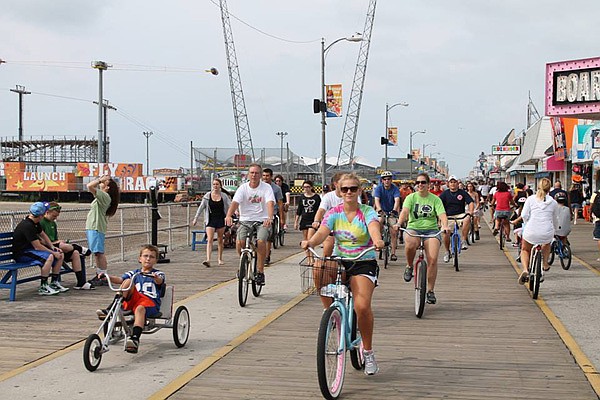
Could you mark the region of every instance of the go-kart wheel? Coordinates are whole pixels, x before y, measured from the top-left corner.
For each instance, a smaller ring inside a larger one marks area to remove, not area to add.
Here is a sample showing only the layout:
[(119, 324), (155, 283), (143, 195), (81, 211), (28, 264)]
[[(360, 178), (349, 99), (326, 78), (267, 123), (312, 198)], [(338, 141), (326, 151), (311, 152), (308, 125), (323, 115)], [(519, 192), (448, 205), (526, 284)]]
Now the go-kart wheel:
[(190, 318), (188, 310), (185, 306), (179, 306), (177, 309), (173, 319), (173, 338), (175, 345), (179, 348), (184, 347), (189, 337), (190, 323)]
[(83, 359), (85, 367), (88, 371), (93, 372), (99, 367), (102, 357), (102, 343), (99, 336), (96, 334), (91, 334), (86, 340), (84, 347), (83, 354)]

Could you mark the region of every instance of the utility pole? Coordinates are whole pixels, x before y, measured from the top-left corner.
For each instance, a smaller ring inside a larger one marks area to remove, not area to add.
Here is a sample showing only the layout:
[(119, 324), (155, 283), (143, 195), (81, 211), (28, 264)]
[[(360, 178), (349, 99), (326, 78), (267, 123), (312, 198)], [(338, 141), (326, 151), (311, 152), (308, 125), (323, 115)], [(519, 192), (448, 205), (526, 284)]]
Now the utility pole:
[(283, 174), (283, 145), (284, 137), (288, 135), (288, 133), (286, 132), (276, 132), (276, 136), (280, 136), (281, 141), (280, 150), (280, 169), (282, 176)]
[(153, 132), (151, 131), (144, 131), (143, 134), (146, 138), (146, 176), (150, 176), (149, 173), (149, 137), (153, 135)]
[(98, 162), (102, 163), (106, 162), (104, 150), (105, 150), (104, 139), (103, 111), (103, 71), (108, 69), (112, 65), (108, 65), (106, 62), (100, 61), (92, 61), (91, 66), (99, 71), (99, 94), (97, 103), (98, 105)]
[[(103, 153), (105, 162), (109, 162), (109, 158), (108, 156), (109, 152), (108, 145), (107, 122), (107, 118), (108, 110), (117, 110), (117, 108), (109, 104), (109, 102), (107, 99), (103, 99), (103, 129)], [(97, 100), (92, 102), (95, 104), (98, 104)]]
[[(19, 125), (18, 129), (19, 151), (19, 155), (18, 160), (23, 162), (23, 146), (22, 148), (23, 140), (23, 95), (31, 94), (31, 92), (25, 90), (25, 87), (20, 85), (16, 85), (16, 89), (10, 89), (11, 93), (12, 92), (18, 93), (19, 97)], [(0, 60), (0, 64), (4, 61)]]

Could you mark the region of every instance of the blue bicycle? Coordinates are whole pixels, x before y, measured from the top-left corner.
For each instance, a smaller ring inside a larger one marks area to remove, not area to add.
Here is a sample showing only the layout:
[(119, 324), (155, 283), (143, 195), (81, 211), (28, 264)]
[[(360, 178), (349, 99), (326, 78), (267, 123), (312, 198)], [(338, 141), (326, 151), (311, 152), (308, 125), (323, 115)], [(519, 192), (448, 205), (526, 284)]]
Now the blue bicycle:
[(572, 260), (572, 254), (570, 246), (570, 243), (567, 239), (563, 244), (562, 238), (556, 235), (551, 245), (551, 250), (549, 255), (548, 264), (551, 265), (554, 263), (555, 255), (560, 259), (561, 265), (564, 270), (568, 270), (570, 268)]
[(470, 216), (470, 214), (466, 214), (460, 218), (449, 216), (448, 219), (454, 221), (454, 228), (452, 233), (450, 237), (450, 253), (453, 260), (455, 271), (459, 272), (459, 260), (458, 262), (459, 255), (462, 249), (462, 240), (459, 227), (459, 222)]
[(339, 397), (343, 386), (346, 362), (346, 351), (349, 351), (352, 365), (357, 371), (364, 368), (362, 341), (357, 324), (357, 318), (354, 308), (354, 300), (349, 287), (349, 282), (346, 278), (346, 270), (342, 262), (357, 261), (367, 253), (376, 247), (372, 246), (353, 258), (342, 258), (338, 256), (322, 257), (309, 247), (308, 249), (317, 261), (316, 265), (305, 265), (303, 260), (300, 264), (306, 268), (302, 273), (302, 289), (304, 293), (311, 293), (333, 298), (332, 304), (322, 315), (318, 334), (317, 351), (317, 369), (319, 385), (322, 395), (327, 399), (335, 399)]

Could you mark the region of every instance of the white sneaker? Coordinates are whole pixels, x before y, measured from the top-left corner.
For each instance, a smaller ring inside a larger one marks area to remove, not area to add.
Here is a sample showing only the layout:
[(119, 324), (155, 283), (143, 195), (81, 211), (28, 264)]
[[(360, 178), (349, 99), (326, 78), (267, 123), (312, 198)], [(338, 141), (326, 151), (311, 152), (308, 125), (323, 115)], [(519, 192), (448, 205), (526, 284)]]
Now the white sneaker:
[(448, 252), (444, 255), (443, 259), (445, 263), (448, 263), (450, 260), (450, 253)]
[(364, 373), (367, 375), (372, 375), (376, 374), (379, 370), (379, 368), (376, 361), (374, 356), (374, 352), (371, 350), (369, 351), (363, 350), (363, 357), (365, 362)]
[(82, 246), (81, 245), (82, 249), (82, 255), (86, 256), (90, 256), (91, 254), (91, 250), (89, 248)]
[(58, 280), (54, 282), (51, 282), (49, 286), (54, 290), (55, 290), (61, 293), (67, 292), (69, 289), (70, 288), (63, 287)]
[(38, 290), (38, 294), (41, 295), (55, 295), (59, 294), (59, 291), (55, 290), (52, 288), (47, 284), (43, 285), (41, 285)]
[(95, 290), (95, 288), (90, 282), (86, 282), (81, 286), (74, 286), (73, 289), (76, 290)]

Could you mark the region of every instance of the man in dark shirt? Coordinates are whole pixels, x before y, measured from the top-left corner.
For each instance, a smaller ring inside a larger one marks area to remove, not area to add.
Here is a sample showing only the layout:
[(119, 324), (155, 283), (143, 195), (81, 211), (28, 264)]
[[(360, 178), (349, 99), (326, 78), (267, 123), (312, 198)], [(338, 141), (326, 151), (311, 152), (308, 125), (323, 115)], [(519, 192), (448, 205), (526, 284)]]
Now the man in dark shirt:
[[(451, 256), (450, 251), (450, 236), (454, 229), (454, 223), (460, 223), (462, 218), (462, 250), (467, 250), (467, 238), (470, 227), (470, 217), (474, 211), (474, 202), (470, 195), (464, 190), (458, 188), (458, 179), (453, 175), (449, 177), (448, 184), (449, 188), (439, 196), (445, 208), (449, 224), (449, 230), (444, 235), (444, 245), (446, 249), (446, 253), (444, 256), (444, 262), (449, 262)], [(468, 215), (464, 212), (468, 206)]]
[[(562, 185), (560, 181), (558, 180), (556, 181), (555, 181), (553, 189), (549, 192), (549, 194), (552, 198), (556, 199), (556, 195), (559, 193), (563, 193), (567, 198), (568, 200), (568, 194), (563, 188), (562, 190)], [(570, 206), (567, 200), (567, 206), (570, 207)]]
[[(60, 249), (53, 246), (50, 240), (41, 227), (40, 222), (49, 207), (49, 203), (36, 202), (31, 206), (29, 215), (16, 226), (13, 233), (13, 254), (15, 261), (25, 263), (32, 263), (41, 265), (41, 284), (38, 290), (38, 295), (53, 295), (70, 290), (61, 285), (59, 281), (59, 271), (64, 259), (64, 255)], [(52, 269), (52, 281), (48, 285), (48, 277)]]

